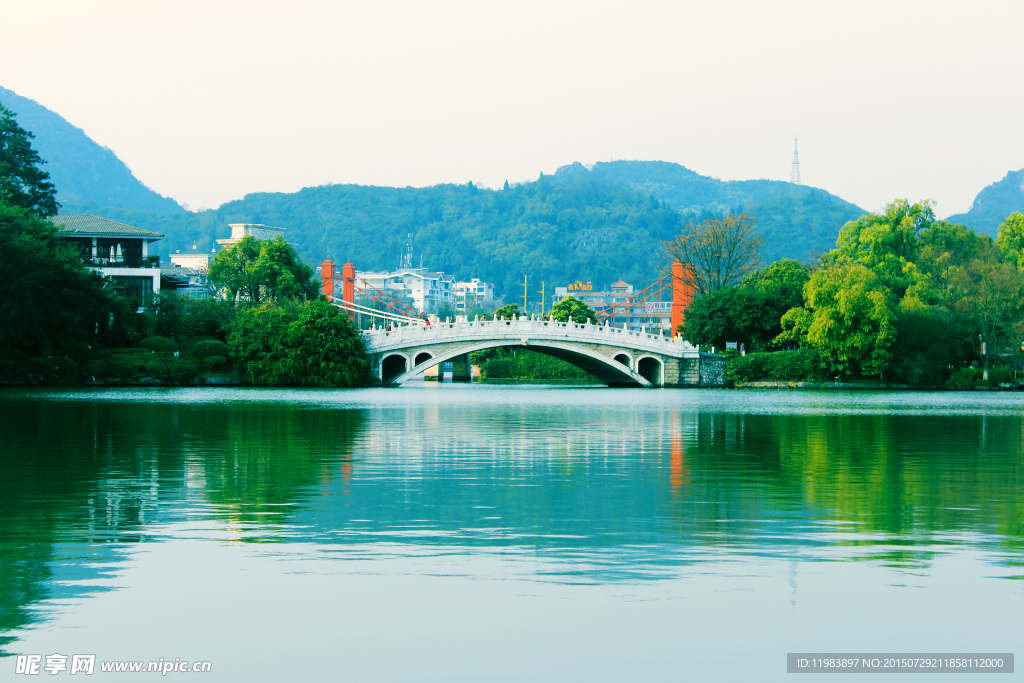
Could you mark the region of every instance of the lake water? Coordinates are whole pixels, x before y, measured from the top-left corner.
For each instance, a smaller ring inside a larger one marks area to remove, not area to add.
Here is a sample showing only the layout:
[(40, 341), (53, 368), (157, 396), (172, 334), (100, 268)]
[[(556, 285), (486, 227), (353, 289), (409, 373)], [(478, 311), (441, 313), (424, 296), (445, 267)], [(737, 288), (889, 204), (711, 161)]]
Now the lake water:
[[(1024, 638), (1024, 402), (1022, 394), (773, 392), (411, 384), (402, 388), (349, 391), (284, 391), (233, 389), (0, 390), (0, 650), (14, 654), (96, 654), (96, 679), (152, 679), (154, 674), (101, 673), (100, 661), (210, 661), (206, 681), (769, 681), (786, 680), (786, 652), (1015, 652)], [(12, 656), (0, 659), (0, 680), (20, 680)]]

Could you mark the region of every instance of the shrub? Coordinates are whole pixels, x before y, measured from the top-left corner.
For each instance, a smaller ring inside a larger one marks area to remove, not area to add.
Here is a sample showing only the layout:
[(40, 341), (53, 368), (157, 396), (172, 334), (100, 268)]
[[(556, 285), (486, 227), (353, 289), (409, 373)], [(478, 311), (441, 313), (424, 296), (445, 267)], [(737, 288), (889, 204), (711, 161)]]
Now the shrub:
[(172, 352), (172, 343), (170, 339), (166, 337), (156, 336), (150, 336), (143, 339), (139, 342), (139, 346), (142, 348), (157, 352)]
[(102, 378), (119, 379), (126, 381), (132, 379), (137, 373), (135, 367), (131, 363), (118, 359), (114, 359), (107, 362), (102, 370)]
[(151, 377), (166, 383), (182, 384), (190, 382), (198, 373), (198, 369), (195, 363), (185, 360), (161, 359), (149, 363), (146, 368), (147, 374)]
[(1013, 373), (1009, 368), (1001, 367), (989, 370), (989, 384), (992, 386), (996, 386), (1001, 383), (1011, 382), (1014, 380)]
[(222, 372), (227, 370), (228, 364), (227, 358), (223, 356), (209, 356), (202, 360), (203, 369), (207, 372)]
[(152, 354), (154, 351), (147, 348), (121, 348), (119, 349), (115, 349), (112, 353), (119, 356), (123, 355), (127, 355)]
[(817, 351), (811, 348), (802, 348), (795, 351), (787, 351), (760, 353), (750, 353), (745, 356), (734, 356), (727, 359), (727, 375), (733, 382), (746, 382), (767, 380), (786, 381), (819, 381), (826, 378), (823, 363)]
[(192, 350), (191, 356), (198, 360), (203, 360), (213, 356), (226, 358), (229, 354), (229, 350), (227, 345), (219, 341), (213, 340), (199, 342)]
[(983, 371), (975, 368), (960, 368), (954, 372), (945, 385), (948, 389), (960, 391), (970, 390), (982, 382)]

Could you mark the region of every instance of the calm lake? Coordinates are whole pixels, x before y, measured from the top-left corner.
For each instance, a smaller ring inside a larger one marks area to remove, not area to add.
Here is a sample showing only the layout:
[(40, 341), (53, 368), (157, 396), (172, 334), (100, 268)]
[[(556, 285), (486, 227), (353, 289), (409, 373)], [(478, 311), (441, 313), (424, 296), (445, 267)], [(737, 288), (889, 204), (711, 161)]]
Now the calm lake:
[[(1024, 395), (975, 393), (765, 392), (412, 384), (396, 389), (321, 391), (229, 389), (1, 390), (0, 395), (0, 651), (14, 654), (96, 654), (95, 679), (130, 680), (154, 675), (100, 672), (100, 661), (211, 661), (210, 681), (786, 681), (786, 652), (1015, 652), (1024, 638)], [(912, 680), (1003, 680), (1011, 677), (920, 675)], [(0, 659), (0, 680), (15, 680), (15, 655)], [(803, 675), (796, 680), (836, 680), (830, 675)]]

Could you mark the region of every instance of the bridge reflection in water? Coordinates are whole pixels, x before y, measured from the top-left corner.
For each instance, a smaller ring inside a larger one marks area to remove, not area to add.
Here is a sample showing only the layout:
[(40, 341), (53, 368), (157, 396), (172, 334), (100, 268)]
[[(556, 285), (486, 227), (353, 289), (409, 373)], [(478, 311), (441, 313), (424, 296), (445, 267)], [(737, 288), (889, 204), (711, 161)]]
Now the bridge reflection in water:
[(364, 337), (376, 375), (384, 385), (397, 385), (443, 362), (453, 361), (453, 381), (470, 381), (469, 353), (497, 347), (519, 346), (564, 360), (590, 373), (608, 386), (633, 387), (674, 386), (678, 387), (725, 386), (724, 356), (702, 352), (679, 337), (669, 338), (663, 335), (602, 325), (521, 318), (517, 320), (483, 320), (425, 325), (408, 325), (366, 331)]

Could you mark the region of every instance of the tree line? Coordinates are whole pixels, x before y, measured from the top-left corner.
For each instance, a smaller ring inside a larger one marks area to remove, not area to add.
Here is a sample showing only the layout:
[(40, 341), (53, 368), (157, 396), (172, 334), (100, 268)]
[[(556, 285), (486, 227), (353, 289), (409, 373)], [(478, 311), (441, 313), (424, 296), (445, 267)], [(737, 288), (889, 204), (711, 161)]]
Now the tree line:
[[(698, 296), (687, 313), (682, 333), (689, 342), (723, 349), (728, 341), (742, 343), (749, 352), (800, 351), (801, 355), (746, 358), (732, 364), (735, 379), (873, 378), (907, 384), (969, 388), (978, 383), (1008, 381), (1021, 363), (1024, 327), (1024, 214), (1014, 212), (999, 226), (997, 240), (966, 227), (936, 219), (930, 203), (895, 200), (883, 210), (846, 223), (840, 231), (835, 248), (808, 264), (784, 259), (759, 269), (757, 240), (751, 236), (748, 217), (740, 216), (688, 226), (666, 247), (669, 258), (683, 260)], [(740, 247), (740, 258), (729, 258)]]

